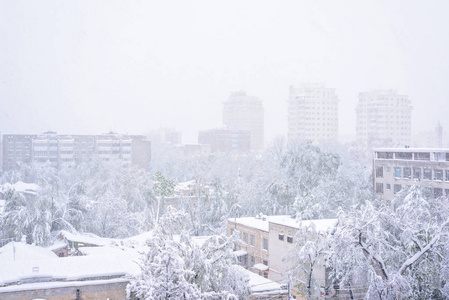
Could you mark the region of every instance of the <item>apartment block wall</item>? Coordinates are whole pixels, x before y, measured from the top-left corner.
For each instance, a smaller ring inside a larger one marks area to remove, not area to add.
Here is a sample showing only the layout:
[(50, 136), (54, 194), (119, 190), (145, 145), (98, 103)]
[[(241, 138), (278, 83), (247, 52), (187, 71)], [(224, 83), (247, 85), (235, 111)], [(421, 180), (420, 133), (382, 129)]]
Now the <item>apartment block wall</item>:
[(18, 289), (12, 292), (4, 292), (0, 290), (0, 299), (7, 300), (25, 300), (34, 299), (59, 300), (72, 300), (77, 299), (77, 289), (80, 300), (93, 300), (102, 299), (119, 300), (126, 299), (126, 286), (129, 282), (119, 282), (103, 284), (94, 284), (87, 282), (83, 285), (71, 286), (69, 282), (67, 286), (54, 288), (39, 288), (27, 289), (24, 286), (23, 290)]
[(151, 156), (150, 151), (151, 146), (150, 142), (145, 140), (144, 136), (134, 135), (119, 135), (115, 134), (97, 135), (60, 135), (53, 132), (48, 132), (40, 135), (4, 135), (3, 140), (3, 166), (5, 170), (12, 169), (19, 163), (23, 163), (27, 164), (32, 162), (49, 163), (53, 166), (58, 168), (65, 164), (77, 164), (90, 161), (95, 159), (104, 160), (120, 160), (126, 163), (133, 163), (143, 167), (148, 167)]
[(375, 192), (385, 201), (391, 201), (400, 190), (411, 185), (417, 185), (425, 188), (425, 192), (432, 197), (449, 196), (449, 149), (436, 148), (434, 149), (420, 149), (412, 148), (406, 149), (402, 148), (393, 149), (377, 149), (374, 151), (373, 174), (374, 181), (373, 183)]
[[(259, 270), (252, 267), (256, 264), (264, 264), (268, 266), (270, 265), (269, 258), (269, 239), (268, 232), (266, 231), (236, 223), (234, 221), (228, 220), (228, 234), (231, 235), (235, 229), (240, 232), (240, 242), (236, 244), (235, 250), (245, 250), (247, 253), (247, 257), (246, 262), (244, 257), (240, 257), (239, 260), (242, 264), (242, 266), (255, 273), (259, 274), (259, 275), (268, 277), (268, 271), (266, 272), (259, 271)], [(268, 245), (267, 249), (264, 249), (264, 239), (268, 241)], [(252, 243), (252, 237), (254, 237), (254, 243)]]

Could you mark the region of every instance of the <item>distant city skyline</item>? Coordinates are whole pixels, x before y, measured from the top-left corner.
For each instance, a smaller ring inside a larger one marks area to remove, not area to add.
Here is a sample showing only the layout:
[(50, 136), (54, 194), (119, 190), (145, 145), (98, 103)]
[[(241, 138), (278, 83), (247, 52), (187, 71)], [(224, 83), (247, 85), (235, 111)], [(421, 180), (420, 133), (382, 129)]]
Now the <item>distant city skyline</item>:
[(236, 1), (154, 2), (62, 2), (45, 0), (40, 2), (6, 1), (0, 2), (0, 27), (7, 29), (0, 32), (0, 132), (5, 133), (40, 133), (51, 129), (62, 134), (98, 134), (111, 131), (138, 134), (167, 127), (182, 131), (183, 143), (196, 143), (199, 131), (222, 126), (222, 107), (231, 92), (241, 90), (262, 100), (265, 113), (265, 145), (278, 135), (287, 136), (287, 107), (290, 86), (305, 82), (321, 82), (334, 89), (339, 101), (339, 136), (356, 136), (356, 104), (360, 92), (378, 89), (393, 89), (408, 96), (413, 106), (411, 121), (413, 134), (423, 131), (432, 131), (440, 120), (446, 140), (449, 132), (449, 84), (449, 21), (446, 16), (449, 6), (448, 1), (345, 1), (344, 5), (333, 1), (313, 2), (284, 1), (279, 4), (267, 1), (247, 2)]

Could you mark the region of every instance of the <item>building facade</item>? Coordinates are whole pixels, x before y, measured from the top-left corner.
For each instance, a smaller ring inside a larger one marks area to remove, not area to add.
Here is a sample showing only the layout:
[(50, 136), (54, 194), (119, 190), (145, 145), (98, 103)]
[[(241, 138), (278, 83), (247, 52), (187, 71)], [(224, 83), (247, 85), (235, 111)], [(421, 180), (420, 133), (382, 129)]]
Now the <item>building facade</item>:
[[(228, 219), (228, 234), (230, 235), (237, 229), (240, 233), (240, 240), (235, 246), (235, 253), (241, 265), (247, 269), (253, 272), (268, 278), (273, 281), (281, 283), (288, 283), (288, 271), (291, 266), (291, 262), (287, 259), (287, 254), (295, 248), (297, 235), (300, 226), (309, 226), (313, 225), (318, 233), (326, 231), (336, 225), (337, 219), (331, 219), (313, 220), (303, 221), (299, 224), (296, 219), (288, 215), (269, 216), (259, 215), (255, 217), (232, 218)], [(327, 277), (327, 271), (323, 263), (315, 266), (313, 273), (314, 278), (324, 287), (330, 287)], [(296, 283), (292, 283), (292, 294), (301, 299), (301, 293), (298, 289)]]
[(303, 139), (315, 142), (338, 140), (338, 99), (334, 88), (327, 88), (324, 84), (312, 83), (304, 83), (299, 85), (291, 86), (288, 104), (288, 140)]
[(126, 163), (132, 163), (144, 168), (148, 168), (151, 157), (151, 145), (149, 141), (145, 140), (144, 136), (134, 135), (120, 135), (112, 133), (101, 135), (61, 135), (54, 132), (47, 132), (39, 135), (25, 134), (8, 134), (3, 136), (3, 166), (5, 170), (13, 169), (17, 164), (24, 163), (26, 164), (34, 162), (43, 163), (49, 162), (53, 166), (59, 168), (63, 165), (75, 165), (97, 159), (105, 161), (112, 160), (120, 160)]
[(411, 140), (411, 113), (412, 109), (411, 102), (406, 95), (401, 95), (393, 90), (375, 90), (368, 92), (363, 92), (359, 94), (359, 101), (356, 110), (357, 125), (356, 130), (358, 144), (365, 150), (370, 150), (376, 147), (399, 147), (410, 146)]
[(265, 216), (255, 218), (253, 217), (230, 219), (228, 221), (228, 232), (230, 236), (237, 229), (240, 233), (240, 241), (236, 246), (236, 254), (240, 264), (245, 268), (266, 278), (268, 278), (269, 271), (268, 232), (269, 227), (268, 222)]
[(256, 97), (247, 95), (245, 91), (233, 92), (226, 102), (224, 102), (223, 115), (223, 124), (233, 131), (249, 131), (251, 135), (250, 140), (250, 150), (259, 150), (264, 148), (264, 111), (262, 101)]
[(427, 196), (438, 198), (442, 196), (449, 197), (449, 148), (435, 148), (431, 149), (421, 148), (380, 148), (374, 150), (373, 175), (374, 181), (373, 183), (375, 192), (385, 201), (390, 201), (394, 199), (395, 195), (403, 189), (413, 185), (417, 185), (423, 187), (426, 192)]
[(224, 153), (237, 152), (250, 152), (251, 135), (250, 131), (246, 130), (217, 129), (213, 129), (209, 130), (199, 131), (198, 142), (200, 144), (210, 144), (210, 152), (220, 152)]

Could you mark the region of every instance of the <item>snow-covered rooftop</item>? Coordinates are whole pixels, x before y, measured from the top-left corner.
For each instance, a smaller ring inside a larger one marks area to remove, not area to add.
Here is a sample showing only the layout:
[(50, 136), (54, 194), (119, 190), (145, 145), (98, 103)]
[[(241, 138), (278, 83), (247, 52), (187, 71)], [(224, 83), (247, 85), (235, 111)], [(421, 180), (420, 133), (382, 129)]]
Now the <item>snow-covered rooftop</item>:
[(307, 220), (303, 220), (300, 222), (294, 218), (290, 216), (270, 216), (269, 218), (269, 222), (286, 226), (298, 229), (302, 226), (309, 226), (313, 223), (317, 231), (325, 231), (333, 227), (334, 227), (337, 222), (337, 219), (325, 219)]
[(273, 223), (282, 225), (294, 228), (299, 229), (300, 225), (305, 226), (309, 226), (312, 222), (315, 226), (317, 231), (324, 231), (336, 225), (337, 219), (328, 219), (308, 220), (304, 220), (299, 223), (296, 218), (293, 218), (289, 215), (278, 215), (276, 216), (264, 216), (263, 218), (257, 217), (228, 218), (228, 221), (235, 222), (238, 224), (268, 232), (269, 230), (269, 223)]
[[(29, 290), (51, 289), (69, 287), (79, 287), (96, 285), (100, 285), (112, 283), (123, 282), (129, 282), (129, 279), (123, 278), (114, 278), (116, 279), (96, 280), (70, 281), (69, 282), (65, 281), (61, 282), (38, 282), (25, 284), (15, 285), (6, 286), (1, 288), (0, 293), (6, 293), (17, 292)], [(40, 300), (36, 298), (35, 300)]]
[(14, 184), (7, 183), (1, 186), (0, 187), (0, 191), (4, 193), (6, 191), (9, 189), (13, 189), (18, 192), (31, 195), (36, 195), (40, 189), (40, 188), (37, 184), (31, 183), (25, 183), (21, 181), (19, 181)]
[(250, 286), (251, 295), (260, 295), (258, 296), (267, 295), (275, 295), (284, 294), (288, 291), (280, 284), (257, 274), (249, 271), (242, 268), (243, 271), (248, 275), (249, 279), (248, 285)]
[(264, 216), (263, 218), (259, 217), (249, 217), (233, 218), (229, 218), (228, 221), (234, 222), (238, 224), (257, 229), (268, 232), (269, 228), (269, 224), (268, 222), (271, 217), (268, 217)]
[(101, 246), (112, 245), (115, 241), (116, 240), (109, 238), (103, 238), (91, 233), (87, 233), (83, 234), (79, 233), (73, 233), (63, 230), (61, 230), (60, 234), (68, 240), (71, 241), (76, 242)]
[(141, 253), (136, 249), (129, 248), (123, 249), (117, 248), (101, 247), (89, 248), (92, 252), (85, 256), (77, 256), (58, 258), (51, 250), (40, 247), (17, 243), (10, 243), (0, 249), (0, 286), (18, 282), (25, 282), (39, 278), (43, 281), (54, 281), (52, 280), (67, 281), (112, 276), (119, 277), (129, 274), (133, 275), (137, 274), (140, 270), (138, 263)]
[(56, 254), (52, 251), (48, 249), (43, 248), (34, 246), (19, 242), (11, 242), (0, 248), (0, 263), (5, 262), (17, 261), (38, 260), (44, 260), (52, 258), (58, 258)]
[(374, 152), (449, 152), (449, 148), (376, 148), (375, 147)]

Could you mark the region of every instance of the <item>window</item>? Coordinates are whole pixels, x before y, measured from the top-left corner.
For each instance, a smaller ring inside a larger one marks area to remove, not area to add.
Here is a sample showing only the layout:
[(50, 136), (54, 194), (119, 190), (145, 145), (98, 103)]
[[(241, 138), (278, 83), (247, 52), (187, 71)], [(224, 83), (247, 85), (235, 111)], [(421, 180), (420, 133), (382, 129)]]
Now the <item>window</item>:
[(264, 250), (268, 250), (268, 239), (264, 238), (263, 241), (263, 248)]
[(413, 168), (413, 179), (415, 179), (420, 180), (421, 178), (421, 168)]
[(395, 167), (394, 170), (394, 177), (397, 178), (401, 178), (401, 168), (399, 167)]
[(433, 190), (434, 194), (434, 198), (438, 198), (442, 196), (443, 195), (443, 191), (442, 188), (434, 188)]
[(380, 159), (392, 159), (393, 157), (393, 153), (391, 152), (377, 152), (377, 158)]
[(402, 188), (400, 184), (394, 184), (394, 194), (399, 193), (397, 192), (401, 191)]
[(395, 154), (395, 158), (398, 159), (411, 160), (413, 155), (411, 152), (396, 152)]
[(247, 269), (248, 265), (247, 267), (248, 261), (248, 255), (246, 254), (237, 258), (239, 259), (238, 260), (245, 269)]
[(376, 167), (376, 178), (382, 178), (383, 176), (383, 167)]
[(264, 260), (263, 259), (263, 264), (267, 266), (268, 266), (268, 261)]
[(255, 259), (254, 256), (251, 256), (251, 261), (250, 259), (251, 265), (249, 266), (254, 267), (255, 263)]
[(254, 235), (250, 235), (250, 245), (254, 247), (255, 245), (255, 236)]
[(291, 236), (287, 236), (287, 242), (289, 243), (293, 243), (293, 237)]
[(417, 160), (421, 160), (430, 161), (430, 153), (428, 152), (426, 153), (414, 153), (414, 159)]
[(386, 190), (391, 190), (391, 184), (386, 184)]
[(279, 233), (278, 238), (279, 236), (279, 240), (283, 241), (284, 239), (284, 234), (283, 233)]
[(445, 181), (449, 181), (449, 170), (445, 170)]
[(248, 233), (243, 233), (243, 240), (247, 245), (248, 241)]
[(403, 178), (410, 179), (411, 179), (411, 168), (409, 167), (404, 167), (403, 170)]
[(376, 193), (381, 194), (383, 194), (383, 183), (376, 183)]
[(443, 179), (443, 170), (439, 169), (434, 169), (434, 180), (437, 180), (442, 181)]
[(423, 179), (427, 180), (431, 180), (432, 178), (432, 171), (433, 170), (429, 169), (424, 168), (423, 175)]

